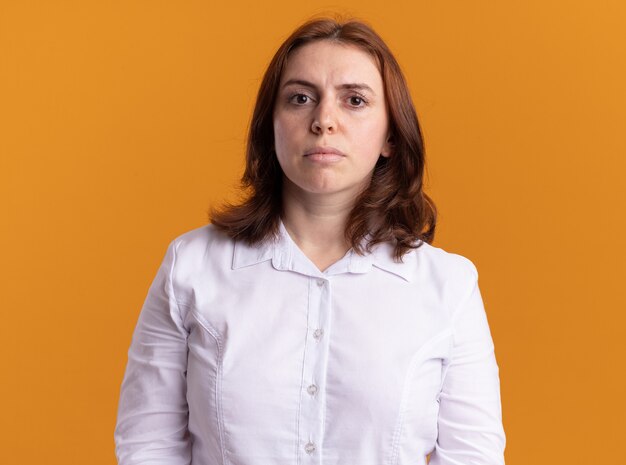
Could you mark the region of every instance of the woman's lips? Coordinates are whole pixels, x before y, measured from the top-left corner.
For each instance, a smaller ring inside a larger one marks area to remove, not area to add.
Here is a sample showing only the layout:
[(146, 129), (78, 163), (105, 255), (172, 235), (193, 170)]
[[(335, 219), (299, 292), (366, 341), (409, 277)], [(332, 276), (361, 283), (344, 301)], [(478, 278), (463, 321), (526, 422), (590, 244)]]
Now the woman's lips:
[(332, 162), (339, 161), (346, 156), (339, 150), (332, 147), (316, 147), (305, 152), (304, 156), (309, 159), (313, 161), (328, 162)]

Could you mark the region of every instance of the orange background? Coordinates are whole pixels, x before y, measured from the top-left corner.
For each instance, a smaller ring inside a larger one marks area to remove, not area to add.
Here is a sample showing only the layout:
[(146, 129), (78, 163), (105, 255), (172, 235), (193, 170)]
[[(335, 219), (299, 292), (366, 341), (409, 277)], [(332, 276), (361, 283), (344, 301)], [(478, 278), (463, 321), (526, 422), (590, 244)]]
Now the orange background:
[(46, 1), (0, 1), (0, 191), (2, 252), (0, 349), (1, 367), (0, 462), (10, 464), (115, 464), (113, 437), (118, 396), (131, 334), (148, 287), (171, 239), (205, 223), (208, 206), (232, 196), (242, 170), (245, 133), (262, 72), (279, 44), (293, 28), (313, 14), (327, 11), (352, 14), (370, 21), (392, 48), (406, 73), (424, 131), (429, 165), (428, 189), (441, 211), (435, 245), (466, 256), (476, 262), (500, 366), (507, 464), (619, 463), (625, 428), (625, 300), (626, 98), (626, 4), (622, 1), (418, 1), (404, 2), (356, 1), (302, 6), (295, 1), (240, 2)]

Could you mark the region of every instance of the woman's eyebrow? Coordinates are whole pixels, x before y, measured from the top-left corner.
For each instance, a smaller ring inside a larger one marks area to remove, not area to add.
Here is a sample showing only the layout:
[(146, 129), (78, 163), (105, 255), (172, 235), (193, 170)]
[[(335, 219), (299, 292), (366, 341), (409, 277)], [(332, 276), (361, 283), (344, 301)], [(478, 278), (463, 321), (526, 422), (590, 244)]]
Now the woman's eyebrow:
[[(336, 86), (337, 89), (357, 90), (369, 92), (374, 95), (376, 94), (371, 87), (364, 83), (347, 83)], [(317, 89), (316, 85), (308, 81), (300, 79), (289, 79), (283, 84), (283, 88), (292, 85), (298, 85), (308, 87), (313, 89)]]
[(308, 87), (315, 89), (316, 87), (314, 84), (308, 81), (300, 79), (289, 79), (283, 84), (283, 88), (286, 87), (290, 85), (298, 85)]
[(376, 95), (376, 94), (371, 87), (364, 83), (347, 83), (336, 87), (343, 89), (365, 91), (370, 93), (374, 95)]

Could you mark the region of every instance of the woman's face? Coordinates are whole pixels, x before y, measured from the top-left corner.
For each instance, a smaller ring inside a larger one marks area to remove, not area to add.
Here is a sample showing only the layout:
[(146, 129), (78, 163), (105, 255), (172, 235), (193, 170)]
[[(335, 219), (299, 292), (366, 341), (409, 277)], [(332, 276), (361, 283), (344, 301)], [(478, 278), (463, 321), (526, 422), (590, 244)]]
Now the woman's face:
[(390, 153), (388, 115), (386, 108), (382, 78), (372, 57), (358, 47), (322, 40), (302, 46), (291, 53), (283, 70), (273, 113), (273, 121), (276, 155), (285, 176), (286, 187), (293, 192), (316, 194), (344, 194), (352, 200), (369, 184), (375, 165), (380, 155), (388, 157)]

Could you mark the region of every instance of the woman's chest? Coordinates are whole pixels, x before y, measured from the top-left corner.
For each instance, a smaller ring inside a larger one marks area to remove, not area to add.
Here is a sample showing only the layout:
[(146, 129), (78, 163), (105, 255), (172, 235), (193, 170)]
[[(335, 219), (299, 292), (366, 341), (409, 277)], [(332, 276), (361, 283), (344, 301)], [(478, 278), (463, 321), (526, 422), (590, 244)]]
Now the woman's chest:
[(240, 439), (264, 444), (280, 441), (279, 436), (289, 429), (299, 442), (303, 438), (340, 438), (361, 442), (358, 437), (368, 430), (381, 451), (389, 447), (399, 425), (404, 422), (425, 440), (434, 438), (438, 396), (446, 363), (451, 350), (452, 334), (444, 302), (425, 288), (384, 272), (364, 280), (348, 275), (314, 278), (292, 273), (278, 273), (271, 279), (258, 279), (248, 275), (211, 290), (195, 289), (188, 307), (189, 347), (188, 375), (191, 393), (189, 403), (196, 406), (192, 411), (217, 411), (226, 431)]

